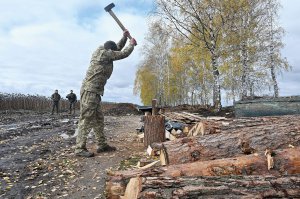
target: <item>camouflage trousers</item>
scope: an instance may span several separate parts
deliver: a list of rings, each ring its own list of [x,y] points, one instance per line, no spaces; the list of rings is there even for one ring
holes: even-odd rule
[[[92,128],[93,129],[98,147],[100,147],[106,144],[106,139],[104,135],[104,118],[101,107],[101,99],[100,95],[92,92],[86,91],[85,90],[81,92],[80,107],[80,117],[78,125],[78,134],[76,140],[76,148],[75,152],[77,153],[87,148],[86,147],[87,137]]]
[[[52,114],[54,114],[55,109],[57,114],[58,114],[59,110],[59,101],[53,101],[52,108]]]
[[[69,113],[72,114],[72,110],[75,115],[75,110],[76,102],[69,102]]]

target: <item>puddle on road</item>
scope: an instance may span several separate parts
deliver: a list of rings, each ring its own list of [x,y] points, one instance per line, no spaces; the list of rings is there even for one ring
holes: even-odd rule
[[[78,133],[78,127],[75,131],[75,133],[71,135],[67,133],[64,133],[60,134],[61,137],[65,139],[69,139],[72,138],[77,137]],[[96,136],[94,134],[94,130],[92,129],[88,135],[88,139],[89,138]]]
[[[6,125],[0,125],[0,130],[6,130],[10,131],[11,130],[15,130],[19,128],[21,128],[16,124],[10,124]]]
[[[69,139],[72,138],[77,137],[78,133],[78,129],[76,129],[74,134],[72,135],[65,133],[60,134],[61,137],[65,139]]]
[[[62,119],[58,121],[61,123],[67,123],[71,120],[69,119]]]

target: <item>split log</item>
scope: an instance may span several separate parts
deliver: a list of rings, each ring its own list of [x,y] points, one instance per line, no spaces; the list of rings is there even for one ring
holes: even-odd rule
[[[204,124],[202,122],[198,122],[200,123],[195,124],[190,130],[187,136],[189,137],[194,136],[198,136],[196,135],[201,134],[203,136],[205,133]]]
[[[125,189],[136,191],[134,195],[141,199],[154,199],[159,198],[163,199],[176,198],[234,198],[238,199],[243,198],[251,199],[266,198],[296,198],[300,197],[300,175],[295,176],[285,176],[281,177],[267,176],[237,176],[215,177],[187,177],[181,178],[159,177],[138,177],[134,179],[140,187],[135,187],[129,186]]]
[[[229,130],[221,133],[197,137],[183,138],[163,143],[162,149],[167,156],[169,164],[178,164],[197,161],[199,160],[203,161],[223,158],[234,157],[244,154],[249,154],[260,151],[264,151],[269,148],[273,150],[281,148],[288,148],[289,144],[296,146],[300,146],[300,124],[298,121],[297,124],[287,126],[285,125],[272,125],[253,127],[248,127],[241,129],[231,131]]]
[[[144,146],[147,147],[153,143],[154,142],[164,142],[165,140],[165,120],[164,116],[154,115],[156,116],[145,116],[144,131]]]

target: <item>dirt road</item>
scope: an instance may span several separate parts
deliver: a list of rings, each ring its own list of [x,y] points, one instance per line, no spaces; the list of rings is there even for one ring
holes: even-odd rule
[[[0,113],[0,198],[75,198],[105,198],[104,190],[106,173],[106,169],[121,167],[125,166],[130,160],[134,162],[143,152],[143,146],[136,141],[136,136],[135,129],[140,127],[139,116],[134,115],[128,116],[109,116],[105,117],[105,132],[109,143],[119,148],[116,152],[98,154],[92,158],[82,158],[74,156],[74,150],[75,138],[74,133],[77,126],[78,117],[72,117],[66,114],[62,114],[58,116],[52,116],[47,113],[43,113],[23,112],[5,113]],[[95,145],[93,142],[93,136],[92,132],[88,142],[88,149],[95,152]]]

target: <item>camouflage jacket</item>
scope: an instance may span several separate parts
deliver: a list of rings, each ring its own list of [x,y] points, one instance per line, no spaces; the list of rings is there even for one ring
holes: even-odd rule
[[[72,103],[77,101],[77,97],[75,93],[69,93],[66,97],[69,101],[70,102]]]
[[[54,102],[58,102],[61,98],[61,96],[57,93],[53,93],[51,97],[51,98]]]
[[[131,53],[135,47],[131,44],[129,44],[126,48],[122,50],[126,43],[127,39],[128,38],[124,37],[118,42],[117,46],[118,50],[116,51],[109,50],[105,50],[103,46],[100,46],[92,55],[89,68],[88,68],[85,79],[83,81],[81,89],[81,93],[84,90],[96,93],[102,96],[103,96],[104,91],[104,87],[107,81],[110,77],[112,73],[113,69],[113,61],[122,59],[128,57]]]

